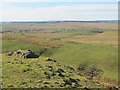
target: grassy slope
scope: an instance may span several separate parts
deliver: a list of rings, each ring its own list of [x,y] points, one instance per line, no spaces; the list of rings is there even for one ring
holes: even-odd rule
[[[2,52],[13,51],[13,50],[24,49],[30,49],[38,54],[40,53],[40,50],[41,52],[44,48],[48,48],[50,47],[41,46],[33,44],[26,43],[21,41],[11,40],[2,40]]]
[[[117,71],[118,67],[117,69],[118,64],[117,66],[118,61],[116,60],[118,60],[117,51],[118,51],[117,47],[112,46],[108,45],[96,45],[92,44],[94,45],[88,44],[69,44],[71,43],[67,44],[63,47],[53,51],[54,52],[52,52],[50,57],[52,57],[52,58],[57,60],[63,64],[69,65],[74,67],[78,67],[79,64],[84,64],[88,66],[91,65],[89,66],[93,65],[91,66],[97,66],[103,69],[104,73],[103,76],[109,78],[117,80],[119,78],[117,78],[118,76]],[[49,52],[48,54],[50,54]]]
[[[9,88],[7,87],[16,88],[43,88],[47,87],[48,88],[69,88],[74,87],[83,88],[88,87],[86,88],[99,87],[103,87],[98,83],[93,80],[85,78],[85,77],[78,75],[77,74],[75,71],[72,71],[68,69],[63,65],[61,65],[57,62],[45,61],[48,59],[44,57],[43,57],[31,59],[24,59],[17,56],[11,55],[13,56],[6,56],[6,53],[4,53],[3,55],[2,53],[3,60],[3,64],[2,68],[3,72],[2,71],[3,79],[3,88]],[[58,72],[58,69],[61,69],[65,71],[63,72]],[[51,69],[47,68],[47,66],[51,66],[53,68]],[[63,76],[59,75],[62,74]],[[68,81],[69,83],[69,84],[67,83]],[[74,80],[76,81],[73,81]]]
[[[88,66],[90,65],[97,66],[103,69],[104,71],[104,75],[102,76],[109,78],[117,80],[117,57],[118,59],[117,52],[117,47],[116,47],[109,45],[104,45],[88,44],[76,44],[68,43],[64,43],[64,46],[60,48],[51,48],[47,47],[47,51],[42,55],[44,56],[52,58],[58,61],[63,64],[69,65],[76,68],[80,64],[84,64]],[[8,51],[20,49],[31,49],[37,53],[40,54],[38,53],[46,47],[42,46],[43,47],[33,44],[29,44],[18,41],[15,41],[3,40],[3,51]],[[112,65],[112,69],[111,67]]]

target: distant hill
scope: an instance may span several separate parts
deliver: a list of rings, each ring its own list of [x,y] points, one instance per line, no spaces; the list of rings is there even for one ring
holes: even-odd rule
[[[6,22],[0,22],[1,23],[55,23],[68,22],[118,22],[118,20],[101,20],[89,21],[78,21],[70,20],[66,20],[64,21],[18,21]]]

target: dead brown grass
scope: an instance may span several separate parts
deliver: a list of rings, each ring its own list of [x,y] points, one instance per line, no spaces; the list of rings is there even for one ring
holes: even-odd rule
[[[36,37],[49,38],[54,38],[52,39],[56,38],[60,38],[58,39],[64,38],[71,37],[75,35],[68,35],[58,34],[46,33],[25,33],[26,36],[32,36]]]
[[[108,78],[100,78],[94,77],[93,79],[101,84],[106,87],[114,87],[112,86],[118,87],[119,85],[117,84],[119,83],[114,80],[112,80]]]
[[[78,44],[82,43],[89,44],[106,44],[111,45],[118,46],[118,42],[116,41],[73,41],[74,43],[78,43]]]
[[[14,34],[10,33],[12,34],[3,34],[2,37],[3,40],[17,40],[22,41],[28,43],[39,45],[43,46],[47,46],[55,48],[57,48],[61,46],[62,45],[57,42],[50,40],[52,41],[41,38],[30,37],[19,34]]]
[[[77,35],[73,37],[70,37],[66,38],[66,39],[71,41],[75,43],[79,43],[92,44],[105,44],[109,45],[120,46],[117,44],[120,44],[120,42],[118,42],[118,32],[116,31],[108,31],[110,32],[106,32],[96,35],[85,35],[83,36]]]

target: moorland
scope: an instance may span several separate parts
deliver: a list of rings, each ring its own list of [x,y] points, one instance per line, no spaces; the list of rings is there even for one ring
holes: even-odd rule
[[[40,88],[108,88],[106,87],[113,88],[117,88],[118,86],[118,46],[119,48],[118,39],[118,29],[117,22],[74,22],[58,22],[50,23],[52,22],[44,23],[7,23],[2,23],[1,25],[2,29],[0,33],[1,35],[1,40],[2,44],[1,45],[2,49],[1,53],[2,59],[1,64],[2,62],[2,81],[1,83],[3,88]],[[26,51],[28,49],[40,56],[37,58],[23,58],[16,56],[13,52],[20,50]]]

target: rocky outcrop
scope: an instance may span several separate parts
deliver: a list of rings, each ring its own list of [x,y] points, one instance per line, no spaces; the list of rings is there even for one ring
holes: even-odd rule
[[[33,50],[23,50],[19,49],[21,50],[15,51],[14,52],[15,55],[20,57],[23,58],[38,58],[40,56],[38,55],[33,52],[31,51]]]

